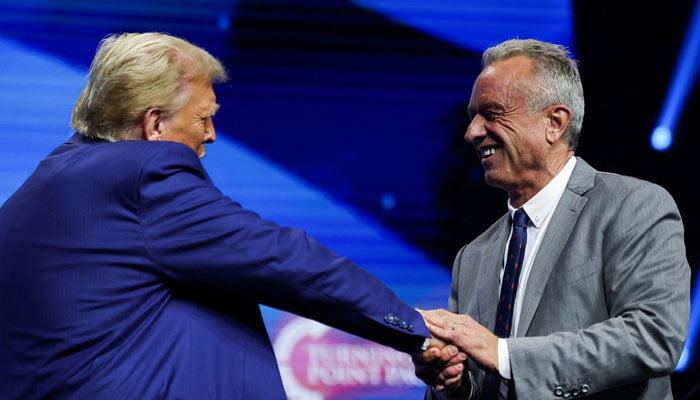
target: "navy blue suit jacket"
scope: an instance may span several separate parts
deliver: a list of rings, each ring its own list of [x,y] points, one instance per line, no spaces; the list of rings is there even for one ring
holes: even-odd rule
[[[52,152],[0,210],[0,399],[285,399],[284,392],[273,351],[260,312],[259,303],[292,312],[406,352],[417,351],[429,333],[419,314],[368,272],[307,236],[302,230],[281,227],[241,208],[213,185],[194,152],[180,143],[133,141],[112,143],[75,136]]]

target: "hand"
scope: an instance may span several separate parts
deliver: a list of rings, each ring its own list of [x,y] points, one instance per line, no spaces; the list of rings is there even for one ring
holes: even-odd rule
[[[478,323],[468,315],[464,314],[455,314],[443,309],[435,310],[418,310],[422,315],[428,327],[433,335],[443,341],[454,345],[458,347],[468,355],[478,366],[484,370],[494,372],[498,372],[498,337],[486,328]]]
[[[462,352],[455,346],[433,337],[429,339],[429,346],[426,351],[412,355],[416,376],[428,385],[433,386],[438,390],[455,390],[462,387],[462,375],[465,369],[464,364],[467,358],[466,354]]]

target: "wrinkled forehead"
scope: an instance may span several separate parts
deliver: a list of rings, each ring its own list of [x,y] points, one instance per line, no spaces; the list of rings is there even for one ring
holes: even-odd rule
[[[482,80],[490,81],[494,80],[504,86],[510,85],[514,85],[518,83],[532,78],[533,68],[534,65],[531,59],[521,56],[517,56],[510,58],[496,61],[486,66],[477,77],[477,81]]]
[[[504,98],[517,98],[521,96],[524,90],[528,87],[532,77],[532,61],[524,57],[514,57],[508,59],[497,61],[485,67],[477,77],[473,86],[471,102],[483,97],[491,98],[493,97]]]

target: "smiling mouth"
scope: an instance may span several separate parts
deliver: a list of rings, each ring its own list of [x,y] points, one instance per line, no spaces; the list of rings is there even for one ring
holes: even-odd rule
[[[481,151],[482,157],[483,158],[487,158],[491,156],[496,153],[496,148],[487,148]]]

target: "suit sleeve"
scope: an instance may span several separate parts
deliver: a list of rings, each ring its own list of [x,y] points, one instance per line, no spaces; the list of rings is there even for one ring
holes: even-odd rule
[[[420,314],[402,301],[386,286],[371,274],[348,259],[339,256],[301,230],[281,226],[262,219],[222,194],[211,182],[195,154],[183,145],[161,146],[144,165],[138,182],[139,210],[148,255],[154,268],[177,285],[194,287],[228,294],[295,313],[405,352],[417,352],[429,333]]]
[[[637,184],[622,200],[609,201],[609,218],[590,218],[593,224],[591,237],[576,236],[578,243],[569,242],[569,246],[590,246],[590,262],[600,266],[595,285],[601,286],[603,310],[608,316],[595,323],[568,331],[560,331],[548,335],[507,339],[516,392],[519,398],[557,399],[562,393],[591,394],[616,388],[623,390],[620,398],[639,396],[624,391],[624,386],[671,374],[676,366],[685,340],[689,317],[690,269],[686,259],[683,226],[679,212],[671,196],[656,184]],[[580,299],[572,299],[572,304],[595,309],[596,305],[586,304]],[[567,291],[567,287],[558,287],[559,291]]]

